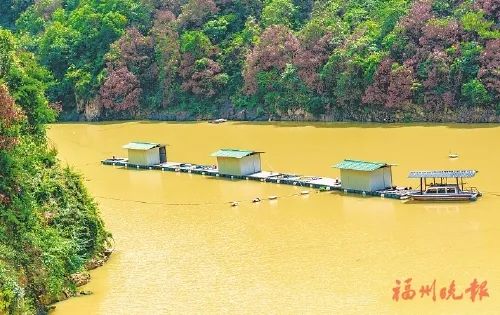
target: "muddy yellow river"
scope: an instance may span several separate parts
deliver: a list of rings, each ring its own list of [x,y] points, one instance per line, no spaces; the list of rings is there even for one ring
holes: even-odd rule
[[[54,314],[154,314],[177,313],[287,314],[292,313],[379,314],[498,314],[500,300],[500,125],[374,125],[358,124],[228,123],[216,125],[205,123],[115,122],[95,124],[60,124],[50,126],[49,137],[59,152],[60,159],[82,173],[89,190],[99,204],[105,223],[114,236],[116,251],[105,266],[91,272],[92,281],[82,289],[92,291],[94,295],[74,298],[57,304]],[[330,166],[345,158],[395,163],[393,178],[396,185],[418,186],[417,181],[406,178],[410,169],[478,169],[478,176],[467,180],[468,184],[479,188],[485,195],[476,202],[454,203],[407,203],[403,201],[326,192],[301,196],[299,187],[248,181],[234,181],[183,173],[129,170],[100,165],[99,160],[113,156],[126,156],[122,145],[134,140],[167,143],[168,160],[175,161],[215,164],[210,154],[220,148],[238,148],[264,151],[262,167],[266,170],[335,177],[340,173]],[[402,282],[399,302],[392,299],[397,279]],[[264,198],[273,195],[279,196],[278,201],[248,202],[256,197]],[[403,298],[404,282],[412,277],[410,288]],[[238,207],[229,207],[228,201],[243,200]],[[448,159],[449,152],[459,153],[459,159]],[[449,294],[452,281],[455,285],[455,299]],[[419,292],[422,286],[430,286],[431,290]],[[479,285],[469,291],[475,278]]]

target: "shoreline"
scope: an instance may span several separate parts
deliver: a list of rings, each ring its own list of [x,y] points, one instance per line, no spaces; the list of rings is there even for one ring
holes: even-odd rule
[[[392,109],[380,106],[376,107],[361,106],[350,108],[333,107],[321,114],[313,114],[302,109],[271,113],[262,111],[257,108],[238,108],[233,105],[218,107],[206,108],[201,112],[195,112],[186,108],[158,109],[149,109],[137,108],[121,112],[112,112],[101,109],[96,111],[85,106],[79,111],[60,111],[58,121],[98,121],[131,120],[174,121],[197,121],[223,119],[234,121],[261,122],[267,121],[310,122],[348,122],[371,123],[500,123],[500,111],[492,106],[484,107],[472,107],[462,106],[443,108],[436,110],[432,110],[421,105],[410,104],[397,109]]]
[[[496,122],[408,122],[375,122],[353,121],[305,121],[275,120],[269,121],[263,120],[228,120],[225,122],[212,125],[225,124],[254,125],[259,125],[264,126],[268,125],[299,126],[313,126],[329,128],[343,128],[352,127],[375,128],[384,128],[382,127],[394,128],[413,127],[418,126],[425,127],[440,126],[454,128],[492,128],[500,125],[500,121]],[[88,124],[93,125],[110,125],[126,123],[136,123],[147,122],[151,123],[184,124],[201,124],[208,123],[212,124],[210,119],[186,120],[160,120],[144,118],[145,119],[127,119],[105,120],[95,120],[91,121],[81,120],[60,120],[47,125],[54,125]]]
[[[260,112],[255,109],[239,109],[232,106],[224,109],[214,109],[206,113],[196,113],[181,109],[171,110],[140,110],[124,112],[98,113],[90,113],[84,109],[82,112],[60,112],[58,122],[81,121],[100,121],[133,120],[172,121],[208,121],[222,118],[233,121],[258,122],[274,122],[278,121],[293,122],[333,122],[370,123],[488,123],[500,123],[500,112],[490,107],[486,108],[469,108],[464,106],[453,108],[447,108],[440,111],[429,111],[424,106],[410,105],[406,107],[396,110],[360,106],[356,108],[332,108],[326,113],[316,115],[300,110],[274,114]]]
[[[79,290],[78,288],[86,285],[92,281],[92,278],[89,272],[105,265],[110,258],[114,251],[114,247],[105,248],[105,249],[96,255],[92,258],[85,264],[85,268],[80,272],[69,275],[68,277],[75,287],[74,291],[68,287],[65,291],[64,289],[62,296],[59,297],[57,301],[44,305],[43,311],[48,314],[57,308],[57,304],[68,299],[81,296],[92,295],[94,292],[87,290]]]

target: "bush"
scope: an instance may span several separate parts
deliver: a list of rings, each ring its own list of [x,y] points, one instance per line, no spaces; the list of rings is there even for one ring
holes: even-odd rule
[[[473,79],[468,82],[462,85],[461,92],[462,98],[465,103],[469,106],[481,106],[488,105],[492,100],[488,92],[482,82],[476,79]]]

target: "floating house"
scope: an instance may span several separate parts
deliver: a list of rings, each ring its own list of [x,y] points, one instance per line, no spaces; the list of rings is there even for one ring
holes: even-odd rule
[[[142,166],[151,166],[166,162],[166,149],[164,144],[144,142],[131,142],[123,146],[123,148],[128,150],[128,163],[130,164]]]
[[[385,189],[392,186],[392,172],[390,164],[378,162],[372,162],[347,159],[333,166],[340,169],[341,185],[342,189],[367,192],[372,192]]]
[[[229,149],[221,149],[211,154],[211,156],[217,157],[217,161],[218,169],[219,173],[224,175],[243,176],[249,175],[257,173],[261,171],[261,160],[260,156],[261,152],[245,150]]]

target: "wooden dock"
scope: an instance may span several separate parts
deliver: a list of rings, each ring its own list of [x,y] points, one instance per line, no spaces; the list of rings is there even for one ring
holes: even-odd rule
[[[292,174],[264,171],[250,175],[242,176],[220,174],[216,166],[174,162],[167,162],[151,166],[145,166],[128,163],[128,158],[109,158],[101,161],[101,164],[127,168],[189,173],[207,176],[220,177],[230,179],[251,180],[269,183],[282,184],[318,189],[325,191],[337,191],[345,193],[351,193],[366,196],[376,196],[384,198],[401,199],[414,190],[402,189],[381,190],[373,192],[368,192],[346,189],[341,189],[341,184],[339,180],[325,177],[313,176],[305,176]]]

